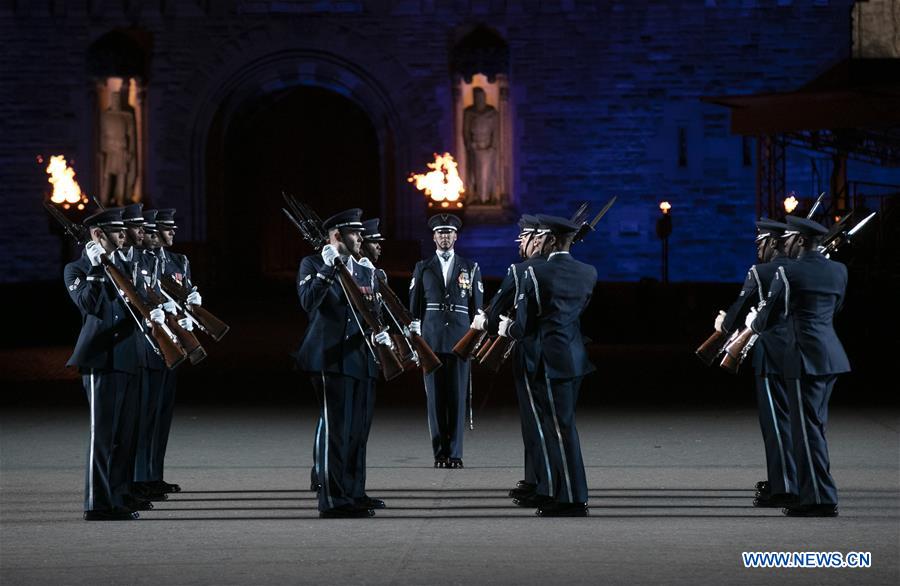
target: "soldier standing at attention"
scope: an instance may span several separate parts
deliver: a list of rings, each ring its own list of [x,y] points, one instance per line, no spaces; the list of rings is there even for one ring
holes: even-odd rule
[[[435,467],[462,468],[463,441],[467,392],[470,383],[470,361],[458,358],[452,351],[454,345],[466,332],[482,304],[483,286],[478,264],[455,254],[454,247],[462,221],[452,214],[438,214],[430,218],[428,223],[437,249],[436,254],[416,264],[410,285],[410,311],[415,319],[410,325],[410,330],[423,336],[442,362],[442,367],[424,377],[427,402],[429,432],[431,436]]]
[[[125,243],[126,234],[122,208],[112,208],[98,212],[82,222],[89,230],[90,238],[81,257],[64,268],[64,278],[70,297],[82,314],[82,328],[72,356],[66,365],[79,367],[90,408],[90,434],[85,483],[84,519],[89,521],[138,519],[131,485],[136,441],[136,419],[132,415],[136,412],[140,391],[139,367],[145,342],[140,327],[108,278],[101,262],[101,256],[108,255],[118,269],[129,275],[130,269],[115,252]],[[162,311],[157,309],[150,313],[155,322],[162,319]]]
[[[330,217],[323,222],[329,241],[318,254],[305,257],[301,262],[297,279],[297,288],[301,306],[310,318],[300,349],[296,355],[299,369],[307,373],[316,392],[320,408],[320,422],[315,442],[318,479],[318,503],[321,517],[371,517],[379,504],[365,494],[364,473],[360,468],[361,455],[368,405],[378,371],[373,356],[372,344],[393,345],[386,331],[371,337],[364,329],[361,317],[356,314],[345,293],[338,275],[337,259],[346,265],[364,295],[374,297],[376,287],[373,271],[353,261],[353,257],[359,255],[362,242],[361,209],[350,209]]]
[[[757,496],[752,503],[758,507],[783,507],[794,502],[797,495],[796,473],[788,408],[788,397],[784,376],[784,357],[790,338],[787,328],[787,319],[780,313],[771,327],[757,337],[753,350],[753,363],[756,374],[756,394],[760,424],[765,446],[768,480],[757,482]],[[720,312],[714,324],[715,330],[729,334],[741,325],[748,311],[765,300],[777,273],[783,275],[784,267],[794,261],[786,254],[784,235],[789,225],[767,219],[757,221],[757,255],[760,262],[750,268],[739,296],[726,312]]]
[[[514,347],[512,359],[513,373],[520,414],[524,451],[524,478],[508,493],[516,505],[535,507],[542,503],[538,491],[546,494],[549,464],[537,405],[531,394],[532,381],[526,381],[525,352],[532,349],[534,345],[523,341]],[[496,336],[501,316],[508,317],[514,306],[529,266],[547,260],[541,251],[547,230],[540,230],[537,217],[525,213],[519,221],[521,231],[517,240],[519,244],[519,255],[523,262],[511,264],[499,289],[490,302],[487,314],[481,313],[474,319],[471,328],[484,329]],[[529,362],[535,362],[533,356]]]
[[[825,435],[830,397],[838,374],[851,371],[849,361],[833,325],[834,316],[842,307],[847,285],[847,269],[843,264],[827,259],[817,248],[827,229],[816,221],[789,216],[787,222],[792,231],[786,244],[788,254],[798,250],[797,259],[777,274],[768,293],[766,305],[758,313],[751,311],[745,322],[754,332],[762,333],[778,324],[779,314],[787,317],[792,340],[787,349],[784,365],[800,500],[783,508],[784,515],[802,517],[833,517],[838,515],[836,483],[831,475],[828,448]]]
[[[546,492],[536,491],[539,502],[536,515],[547,517],[579,517],[588,515],[588,491],[580,443],[575,423],[575,410],[582,378],[595,369],[588,359],[580,328],[580,318],[589,303],[597,278],[596,268],[573,259],[569,250],[580,226],[564,218],[538,214],[540,227],[549,231],[546,237],[547,261],[530,265],[517,297],[515,321],[502,317],[498,329],[499,335],[508,335],[531,346],[526,355],[526,374],[541,420],[549,463],[549,480]]]

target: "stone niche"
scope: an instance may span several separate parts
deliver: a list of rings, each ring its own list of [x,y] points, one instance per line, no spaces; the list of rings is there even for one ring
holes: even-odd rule
[[[88,71],[93,80],[94,90],[94,123],[95,181],[97,198],[103,206],[119,206],[143,201],[145,197],[147,106],[147,51],[140,41],[142,36],[134,31],[116,31],[105,34],[92,44],[88,54]]]
[[[506,43],[498,33],[484,26],[477,26],[457,42],[451,53],[454,147],[459,164],[459,170],[466,190],[465,199],[467,216],[488,220],[495,217],[501,221],[514,206],[513,171],[512,115],[509,97],[509,51]]]

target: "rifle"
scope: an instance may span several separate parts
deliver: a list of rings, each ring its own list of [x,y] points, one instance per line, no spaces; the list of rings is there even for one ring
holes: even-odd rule
[[[158,324],[149,319],[151,308],[142,300],[130,279],[117,268],[106,253],[99,258],[107,276],[114,285],[118,296],[122,301],[144,335],[154,352],[162,356],[168,369],[175,369],[187,356],[185,350],[178,344],[174,335],[164,324]],[[77,244],[83,244],[89,239],[87,230],[82,226],[73,223],[53,205],[45,200],[44,207],[62,226],[67,235],[73,238]],[[150,327],[149,338],[142,322],[134,312],[136,310]]]
[[[695,353],[705,365],[711,366],[722,352],[729,339],[723,332],[715,331],[711,336],[698,347]]]
[[[162,275],[159,279],[161,291],[169,300],[173,301],[200,330],[211,337],[217,342],[230,330],[230,326],[223,322],[202,306],[189,304],[187,299],[189,292],[170,275]]]
[[[313,210],[293,197],[282,193],[288,208],[282,208],[284,213],[300,232],[302,236],[315,250],[319,250],[328,243],[328,237],[322,226],[322,222]],[[389,329],[382,324],[380,317],[372,308],[364,297],[352,275],[339,257],[334,262],[338,278],[348,302],[357,315],[361,315],[367,326],[374,332],[380,333]],[[390,381],[404,372],[404,367],[392,348],[376,343],[373,350],[386,381]]]
[[[180,315],[174,315],[165,310],[166,324],[170,330],[174,333],[177,338],[179,343],[187,354],[191,364],[197,364],[205,358],[207,354],[195,335],[180,324],[179,320],[185,317],[183,310]],[[166,299],[150,286],[145,285],[145,289],[146,295],[150,303],[160,307],[166,302]]]
[[[376,277],[379,282],[379,286],[383,302],[403,333],[404,337],[408,339],[418,357],[421,366],[425,374],[429,374],[441,366],[441,362],[430,347],[425,339],[419,334],[414,334],[408,330],[413,318],[407,309],[389,286],[383,271],[376,271]]]

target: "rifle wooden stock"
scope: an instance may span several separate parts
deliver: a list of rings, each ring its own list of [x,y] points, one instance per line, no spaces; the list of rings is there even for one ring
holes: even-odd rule
[[[497,336],[496,340],[490,345],[489,349],[485,352],[480,361],[480,364],[492,373],[497,373],[505,360],[510,354],[516,342],[516,340],[506,336]]]
[[[177,301],[185,310],[195,320],[202,330],[217,342],[229,331],[230,327],[207,310],[201,306],[191,304],[187,303],[188,291],[182,286],[177,283],[171,275],[165,275],[160,278],[160,285],[165,291],[169,295]]]
[[[733,374],[737,373],[743,361],[756,339],[756,335],[749,327],[742,330],[728,342],[724,349],[724,357],[719,365],[728,372]]]
[[[180,324],[178,320],[184,318],[184,315],[174,315],[166,311],[166,324],[170,330],[174,333],[177,338],[179,343],[185,351],[191,364],[197,364],[207,356],[206,352],[195,335]],[[153,304],[159,306],[163,305],[167,300],[149,286],[146,286],[147,299]]]
[[[187,356],[185,350],[173,340],[166,328],[150,320],[150,314],[151,308],[142,300],[130,279],[121,272],[105,254],[100,257],[107,275],[127,300],[150,325],[150,333],[161,353],[166,365],[170,369],[176,368]]]
[[[388,309],[395,318],[406,331],[413,319],[410,313],[390,287],[380,271],[375,271],[379,282],[382,298]],[[407,338],[418,356],[420,364],[425,374],[430,374],[442,365],[440,360],[427,342],[421,335],[410,332]]]
[[[340,259],[335,259],[334,265],[338,270],[338,277],[351,303],[355,309],[362,317],[368,327],[374,332],[379,333],[386,330],[379,318],[374,312],[364,297],[352,275]],[[404,368],[394,350],[381,344],[374,344],[374,349],[377,354],[385,380],[390,381],[404,372]]]
[[[470,359],[475,352],[481,347],[487,335],[487,331],[470,328],[456,344],[452,350],[455,355],[462,359],[466,360]]]
[[[486,337],[479,347],[475,350],[474,356],[475,360],[480,363],[500,337],[501,336],[495,336],[493,337]]]
[[[712,366],[716,359],[722,352],[728,340],[728,336],[722,332],[716,331],[711,335],[696,349],[695,354],[702,362],[708,366]]]

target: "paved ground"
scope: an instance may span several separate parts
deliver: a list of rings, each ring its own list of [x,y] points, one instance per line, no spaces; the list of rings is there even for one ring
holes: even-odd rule
[[[834,410],[829,431],[834,473],[841,492],[841,515],[838,519],[788,520],[775,511],[752,509],[750,487],[762,476],[763,456],[755,414],[749,410],[666,412],[619,410],[581,413],[579,419],[591,494],[591,518],[548,521],[511,505],[504,492],[520,477],[518,425],[511,407],[481,415],[467,438],[464,470],[433,470],[422,413],[387,407],[378,412],[370,443],[369,493],[385,499],[390,508],[367,520],[318,520],[313,495],[306,490],[314,420],[309,408],[225,409],[186,405],[177,412],[166,479],[183,484],[185,491],[132,523],[86,523],[79,518],[88,422],[85,410],[7,409],[0,417],[0,576],[1,584],[454,584],[707,583],[900,584],[900,443],[897,411]],[[744,569],[741,551],[871,551],[871,569]]]

